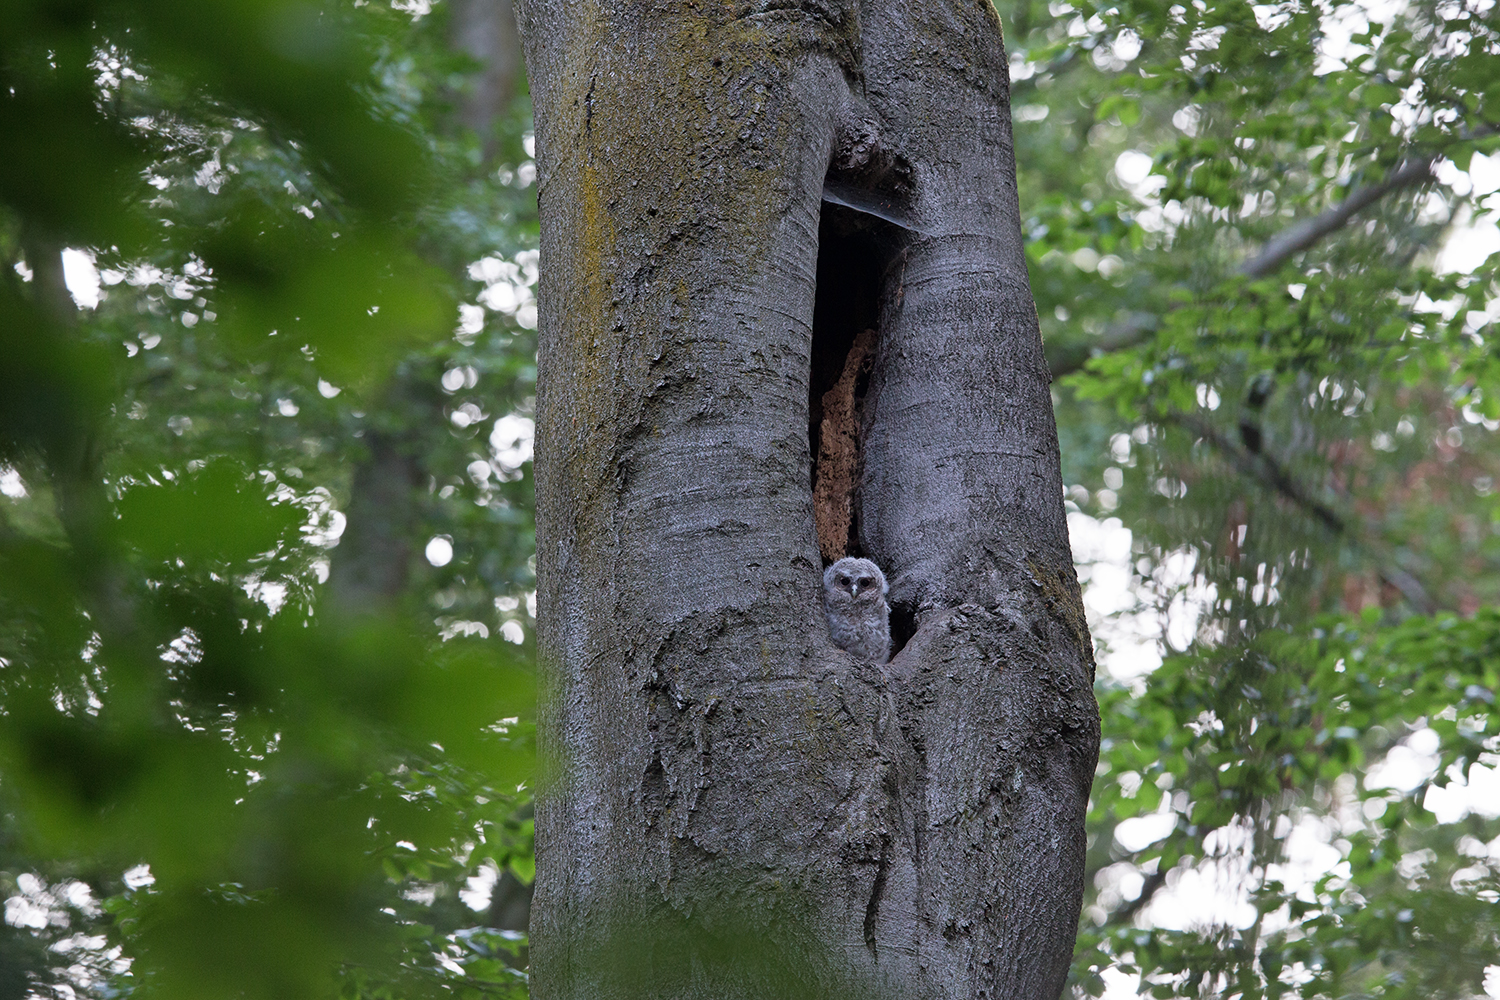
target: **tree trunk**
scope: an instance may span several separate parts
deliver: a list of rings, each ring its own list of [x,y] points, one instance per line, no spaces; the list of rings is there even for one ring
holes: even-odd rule
[[[443,419],[440,406],[433,398],[433,373],[420,366],[399,370],[388,384],[382,410],[390,419],[365,433],[365,452],[352,470],[347,531],[332,555],[329,599],[342,614],[387,614],[406,591],[413,554],[412,540],[420,518],[419,490],[427,475],[423,461],[424,431]],[[511,0],[456,0],[450,13],[449,38],[451,45],[480,64],[455,97],[457,123],[479,135],[483,162],[487,166],[497,153],[497,122],[508,113],[517,88],[521,54]]]
[[[634,0],[526,0],[520,10],[537,121],[543,254],[536,458],[540,650],[547,686],[541,729],[549,761],[537,809],[538,879],[532,926],[535,997],[899,996],[905,998],[1057,998],[1069,967],[1082,891],[1085,808],[1099,748],[1091,650],[1067,539],[1055,426],[1020,236],[1001,25],[985,0],[646,2]],[[871,557],[890,578],[896,655],[884,668],[860,663],[830,644],[820,604],[823,553]],[[857,449],[818,490],[816,460],[841,432]]]
[[[343,616],[388,615],[400,604],[408,583],[414,551],[413,542],[420,525],[421,488],[427,477],[421,456],[422,438],[419,428],[443,421],[442,407],[430,397],[436,395],[431,372],[402,368],[391,379],[379,407],[388,420],[367,429],[362,440],[366,449],[352,469],[346,528],[331,556],[329,599],[334,611]]]
[[[511,0],[454,0],[450,16],[450,40],[454,48],[473,58],[480,67],[457,97],[456,113],[459,123],[475,132],[480,137],[482,162],[489,165],[498,151],[496,123],[508,113],[516,91],[522,55]]]

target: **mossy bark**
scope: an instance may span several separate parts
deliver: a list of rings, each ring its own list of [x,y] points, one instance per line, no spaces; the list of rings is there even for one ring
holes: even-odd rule
[[[539,643],[547,685],[542,731],[549,768],[537,800],[538,878],[532,925],[535,997],[898,996],[902,998],[1058,997],[1069,963],[1082,891],[1085,807],[1099,747],[1091,652],[1066,536],[1055,427],[1019,231],[1003,46],[998,18],[985,0],[674,2],[528,0],[518,5],[536,111],[542,241],[537,458]],[[819,604],[822,566],[812,498],[822,399],[844,372],[856,334],[876,330],[868,374],[859,379],[861,425],[849,552],[873,558],[889,575],[900,650],[886,669],[860,665],[829,643]]]

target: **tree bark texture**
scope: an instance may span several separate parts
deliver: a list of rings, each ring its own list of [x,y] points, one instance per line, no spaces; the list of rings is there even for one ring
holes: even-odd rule
[[[518,5],[535,105],[543,250],[536,458],[540,645],[546,688],[541,737],[550,765],[537,801],[538,880],[532,923],[534,996],[1055,998],[1067,977],[1082,892],[1085,808],[1099,748],[1092,654],[1068,544],[1049,382],[1022,254],[1001,24],[985,0],[528,0]],[[830,644],[820,605],[822,558],[838,551],[874,559],[889,576],[897,654],[884,668],[859,663]],[[817,487],[819,457],[852,418],[857,459],[849,488]]]

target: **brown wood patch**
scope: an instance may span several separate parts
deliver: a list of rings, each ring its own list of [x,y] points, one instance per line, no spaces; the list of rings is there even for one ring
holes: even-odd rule
[[[872,361],[876,337],[875,329],[866,329],[857,335],[846,358],[840,378],[821,398],[822,413],[814,488],[814,515],[820,550],[824,560],[832,562],[847,555],[853,523],[853,494],[859,478],[862,435],[862,400],[857,394],[858,383]]]

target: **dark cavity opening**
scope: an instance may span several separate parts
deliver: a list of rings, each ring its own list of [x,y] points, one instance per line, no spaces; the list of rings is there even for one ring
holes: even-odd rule
[[[904,603],[891,603],[890,624],[892,643],[892,658],[901,651],[916,633],[918,625],[914,606]]]
[[[815,519],[820,550],[825,565],[843,557],[865,555],[859,543],[858,498],[864,430],[864,400],[878,346],[881,297],[887,270],[900,245],[901,228],[877,216],[825,200],[821,210],[809,388],[809,439]]]

